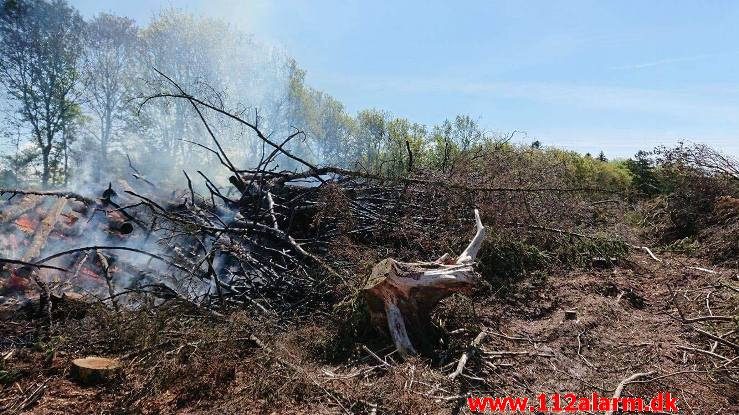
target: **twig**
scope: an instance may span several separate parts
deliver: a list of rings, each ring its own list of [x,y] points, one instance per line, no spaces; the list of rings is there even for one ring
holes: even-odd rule
[[[658,262],[663,262],[663,261],[655,256],[649,247],[645,246],[642,246],[641,249],[645,250],[649,255],[652,259]]]
[[[730,347],[734,348],[735,350],[739,350],[739,344],[734,343],[721,337],[715,335],[706,331],[702,330],[698,328],[694,328],[697,332],[702,334],[718,342]]]
[[[183,173],[186,178],[188,183],[188,187],[190,192],[191,198],[191,202],[194,206],[195,204],[195,200],[193,188],[191,179],[190,178],[185,170],[183,170]]]
[[[21,412],[39,400],[43,395],[46,389],[46,385],[50,379],[47,379],[39,386],[19,404],[10,408],[17,412]]]
[[[19,260],[4,258],[0,258],[0,263],[6,263],[16,265],[20,265],[37,268],[44,269],[51,269],[64,272],[70,272],[69,270],[59,267],[49,265],[45,265],[37,263],[33,263]]]
[[[73,253],[94,250],[121,250],[134,252],[149,256],[181,270],[189,273],[191,270],[185,267],[160,256],[139,249],[120,246],[88,246],[68,250],[56,253],[41,259],[34,264],[39,265],[61,256],[68,255]]]
[[[110,268],[109,263],[106,257],[99,250],[95,250],[96,255],[100,263],[106,283],[113,307],[118,312],[119,308],[113,285],[112,278],[110,272]]]
[[[729,361],[730,359],[726,357],[710,351],[701,349],[694,348],[686,346],[678,345],[677,348],[683,350],[703,354],[721,359],[725,361]]]
[[[382,359],[364,344],[360,345],[364,351],[365,351],[377,361],[380,365],[388,367],[392,366],[388,363],[388,362]]]
[[[473,340],[467,350],[462,355],[459,360],[455,371],[448,376],[449,380],[453,380],[460,375],[461,375],[466,365],[468,360],[477,350],[480,344],[486,336],[486,331],[482,330]]]
[[[76,193],[65,191],[38,191],[15,189],[4,188],[0,188],[0,195],[7,193],[15,194],[27,195],[50,196],[70,199],[74,199],[82,202],[86,204],[95,204],[94,200],[83,196]]]
[[[408,155],[408,161],[407,170],[409,173],[412,172],[413,168],[413,163],[414,159],[413,157],[413,153],[411,149],[409,139],[405,141],[406,148]]]
[[[577,336],[577,341],[578,345],[577,352],[578,356],[590,367],[595,370],[597,368],[586,358],[581,354],[581,346],[582,348],[580,336],[585,332],[579,332]]]
[[[615,390],[612,398],[611,402],[613,402],[618,399],[619,399],[625,386],[634,381],[640,378],[652,375],[655,372],[651,371],[653,372],[649,372],[637,373],[632,375],[621,381]],[[617,408],[611,408],[605,412],[605,415],[612,415]]]

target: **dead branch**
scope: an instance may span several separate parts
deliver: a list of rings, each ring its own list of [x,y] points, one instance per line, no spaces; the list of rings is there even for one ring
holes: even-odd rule
[[[705,331],[698,328],[694,328],[695,331],[720,343],[730,347],[736,350],[739,350],[739,344],[734,343],[724,338]]]
[[[44,191],[24,190],[18,189],[0,188],[0,195],[8,193],[14,195],[27,195],[48,196],[71,199],[77,200],[84,203],[88,205],[94,204],[96,202],[94,200],[83,196],[73,192],[63,191]]]
[[[480,344],[484,339],[487,333],[483,329],[473,340],[467,350],[462,355],[459,360],[456,368],[454,372],[449,375],[448,378],[453,381],[458,376],[462,373],[466,365],[469,358],[477,351]]]
[[[50,265],[47,265],[30,262],[19,260],[4,258],[0,258],[0,263],[5,263],[15,265],[19,265],[36,268],[43,269],[50,269],[65,272],[71,272],[64,268],[59,267]]]
[[[640,378],[652,375],[655,372],[651,371],[649,372],[637,373],[630,376],[620,382],[616,388],[612,397],[611,402],[615,402],[621,395],[625,386]],[[605,412],[605,415],[612,415],[617,408],[611,408]]]
[[[707,350],[699,349],[681,345],[676,346],[678,349],[697,353],[702,354],[713,357],[718,358],[724,361],[729,361],[730,359],[724,356],[718,354],[714,352]]]
[[[565,188],[555,187],[494,187],[472,186],[451,182],[439,180],[431,180],[407,177],[399,178],[392,178],[380,175],[351,170],[335,167],[321,167],[314,170],[310,170],[302,172],[278,172],[268,173],[273,179],[275,185],[283,185],[290,181],[331,174],[341,176],[374,180],[385,182],[399,182],[437,187],[448,188],[472,192],[529,193],[555,192],[570,193],[603,193],[620,194],[620,192],[594,188],[584,187]],[[239,173],[252,173],[254,170],[240,170]]]
[[[180,270],[188,272],[190,271],[189,269],[158,255],[134,248],[121,246],[87,246],[63,251],[50,255],[37,261],[35,264],[39,265],[59,257],[79,252],[99,250],[120,250],[134,252],[152,257]]]

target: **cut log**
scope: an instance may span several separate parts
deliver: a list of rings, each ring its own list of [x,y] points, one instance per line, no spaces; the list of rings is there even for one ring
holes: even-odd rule
[[[21,259],[25,261],[31,261],[39,255],[46,244],[50,234],[54,228],[60,215],[67,203],[67,199],[61,198],[54,202],[53,206],[50,208],[35,233],[32,242]]]
[[[110,231],[121,235],[127,235],[133,232],[134,228],[132,223],[127,221],[115,218],[110,218],[108,223]]]
[[[119,360],[100,357],[88,357],[73,360],[70,373],[74,379],[83,384],[88,385],[94,385],[109,381],[115,377],[119,373],[120,365]]]
[[[480,219],[479,212],[475,209],[477,232],[468,246],[455,261],[448,261],[443,257],[434,262],[401,262],[389,257],[374,266],[370,279],[362,290],[367,301],[371,320],[377,327],[388,331],[398,351],[404,356],[418,354],[418,349],[427,350],[430,345],[428,334],[431,326],[430,315],[432,310],[440,300],[454,293],[471,289],[476,283],[477,275],[473,268],[474,261],[484,239],[485,229]]]

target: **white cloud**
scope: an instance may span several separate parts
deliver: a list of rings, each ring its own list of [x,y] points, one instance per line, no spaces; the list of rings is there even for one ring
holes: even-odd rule
[[[704,113],[715,119],[725,119],[735,124],[739,113],[739,92],[734,85],[722,90],[696,87],[682,90],[663,90],[643,88],[590,85],[550,82],[479,82],[448,78],[424,79],[414,78],[392,79],[362,79],[333,77],[332,82],[363,89],[376,90],[392,90],[405,93],[443,93],[490,96],[494,98],[510,98],[523,99],[541,103],[564,105],[577,108],[655,114],[677,117],[694,117]]]
[[[647,62],[611,67],[612,70],[636,70],[667,65],[705,60],[735,54],[738,52],[732,52],[730,53],[722,53],[700,54],[691,56],[661,59]]]

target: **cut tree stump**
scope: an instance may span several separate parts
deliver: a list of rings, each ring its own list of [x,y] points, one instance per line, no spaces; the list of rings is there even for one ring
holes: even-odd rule
[[[71,373],[72,377],[81,383],[87,385],[93,385],[103,383],[111,380],[119,373],[120,365],[119,360],[100,357],[87,357],[73,360],[71,367]]]
[[[478,210],[474,210],[477,232],[467,247],[455,261],[446,254],[434,262],[403,262],[390,258],[381,261],[374,266],[369,280],[363,289],[368,305],[371,321],[380,329],[387,329],[398,351],[404,356],[417,354],[417,348],[428,349],[429,343],[428,335],[431,325],[430,313],[436,304],[442,299],[456,292],[470,290],[477,282],[477,274],[472,267],[485,235],[485,229],[481,221]]]

